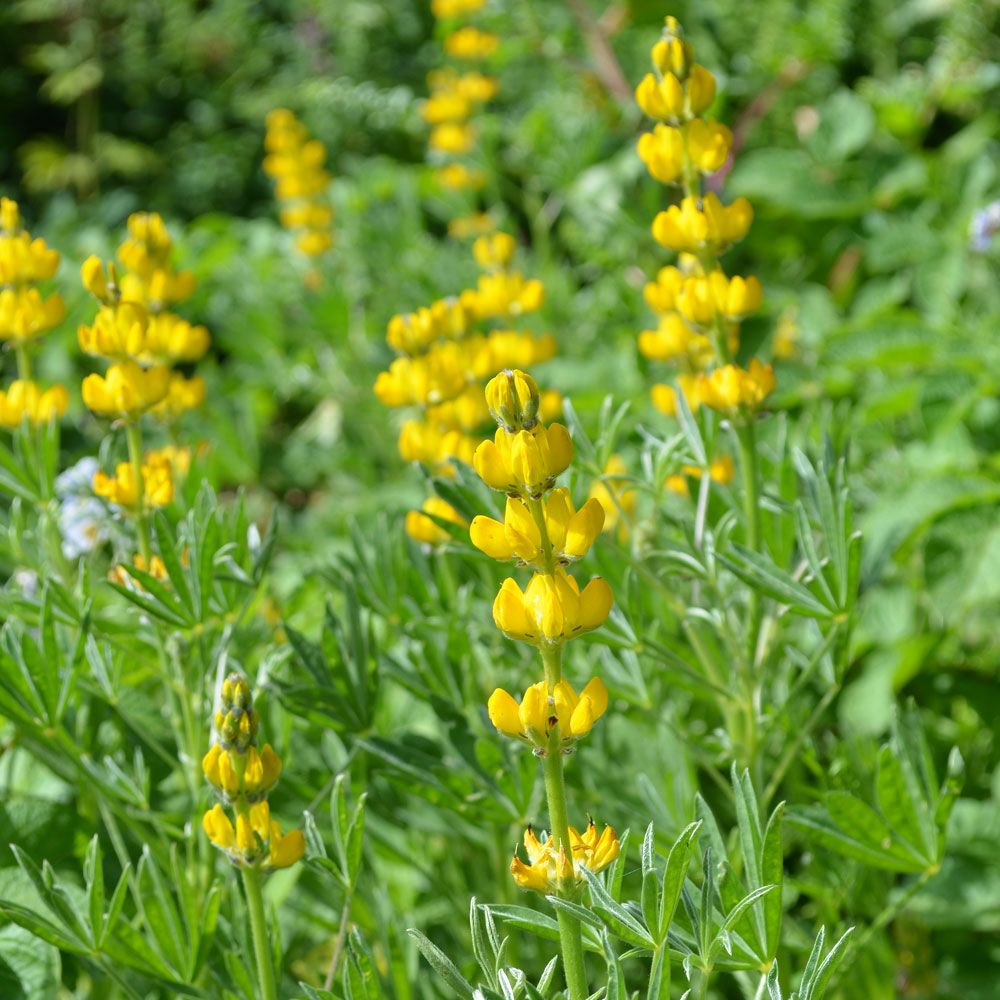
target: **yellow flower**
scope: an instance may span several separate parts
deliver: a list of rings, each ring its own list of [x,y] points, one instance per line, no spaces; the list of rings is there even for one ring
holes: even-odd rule
[[[680,362],[688,362],[698,367],[702,367],[710,361],[714,354],[710,338],[695,331],[675,312],[661,316],[656,330],[641,331],[638,340],[639,351],[650,360]]]
[[[715,77],[704,67],[696,64],[691,66],[686,79],[682,80],[674,72],[666,72],[659,78],[651,73],[646,75],[635,90],[636,99],[643,112],[650,117],[679,124],[692,118],[708,108],[714,102],[716,87]]]
[[[113,477],[101,471],[96,472],[93,481],[94,492],[111,503],[119,506],[132,508],[136,506],[138,501],[138,487],[134,466],[130,463],[118,463]],[[143,502],[147,507],[159,507],[171,503],[174,493],[170,465],[160,461],[142,465],[141,476],[142,480]]]
[[[166,394],[162,400],[152,408],[153,415],[162,420],[169,421],[174,420],[187,411],[201,405],[205,398],[206,390],[204,379],[199,376],[193,376],[189,379],[180,373],[174,372],[169,374],[169,382]]]
[[[503,523],[479,514],[470,525],[470,536],[474,545],[492,558],[503,561],[515,559],[541,569],[543,560],[539,527],[524,501],[508,496]],[[574,510],[568,490],[553,489],[542,502],[545,526],[552,548],[552,557],[561,563],[569,563],[585,556],[604,525],[605,513],[602,504],[595,498],[589,499],[578,511]]]
[[[496,221],[489,212],[481,212],[465,216],[457,217],[449,222],[448,231],[450,237],[457,240],[465,239],[492,231],[496,225]]]
[[[204,814],[203,821],[203,829],[213,844],[225,851],[229,851],[235,846],[236,838],[233,826],[221,805],[217,804]]]
[[[682,374],[678,376],[677,380],[690,410],[696,412],[704,400],[706,385],[704,373],[697,374]],[[662,413],[669,416],[675,416],[677,411],[676,391],[672,386],[657,384],[652,387],[651,395],[654,406]]]
[[[537,424],[529,430],[520,430],[513,434],[499,427],[493,440],[486,440],[479,445],[473,457],[474,468],[486,484],[494,489],[511,494],[538,497],[553,485],[555,478],[567,468],[572,458],[573,448],[569,433],[563,425],[557,423],[547,427]]]
[[[605,513],[603,531],[608,532],[613,531],[619,524],[623,514],[627,517],[634,511],[636,503],[636,491],[629,487],[623,478],[627,473],[625,462],[619,454],[612,454],[604,468],[604,477],[594,481],[589,496],[600,503]]]
[[[506,267],[512,259],[516,245],[514,237],[507,233],[497,232],[487,236],[481,236],[473,243],[473,255],[478,265],[485,269],[498,269]]]
[[[379,373],[374,386],[374,393],[385,406],[395,407],[417,404],[433,404],[456,398],[465,388],[470,377],[468,351],[466,347],[453,342],[445,342],[432,352],[420,357],[401,357],[393,360],[387,371]]]
[[[731,411],[743,406],[752,409],[758,408],[773,390],[775,385],[773,367],[755,358],[750,361],[747,369],[731,364],[716,369],[706,376],[702,389],[702,399],[705,404],[716,410]]]
[[[471,169],[461,163],[450,163],[437,169],[434,174],[439,183],[444,187],[454,190],[461,190],[466,189],[479,190],[485,185],[487,177],[483,171]]]
[[[24,287],[0,289],[0,341],[10,340],[22,343],[33,339],[61,323],[67,313],[62,296],[55,294],[44,300],[37,289]]]
[[[78,343],[83,353],[115,360],[136,359],[146,353],[146,334],[149,323],[149,316],[145,308],[137,303],[122,302],[112,305],[101,306],[91,326],[81,324],[78,328]]]
[[[463,15],[478,11],[484,6],[485,0],[432,0],[431,8],[434,18],[441,19]]]
[[[773,354],[776,359],[786,360],[795,356],[799,334],[799,329],[794,309],[785,309],[779,318],[773,341]]]
[[[694,119],[685,127],[689,158],[700,173],[710,174],[720,169],[728,157],[732,142],[732,132],[728,127],[713,120]]]
[[[318,256],[333,247],[333,237],[331,233],[317,230],[310,230],[296,235],[295,244],[302,253],[311,257]]]
[[[170,387],[170,370],[164,366],[158,366],[145,370],[133,361],[125,361],[111,365],[104,376],[96,374],[89,375],[83,380],[82,389],[83,401],[88,408],[100,415],[129,419],[134,419],[154,406],[165,398]]]
[[[535,645],[559,645],[585,632],[598,628],[606,619],[613,603],[613,594],[608,584],[601,577],[590,580],[581,592],[576,580],[560,567],[552,574],[535,574],[523,592],[511,577],[504,581],[493,605],[494,622],[507,637]]]
[[[330,226],[333,220],[333,210],[329,206],[310,201],[296,203],[283,207],[280,212],[280,218],[283,226],[290,229],[304,228],[314,230],[322,230]]]
[[[690,277],[685,280],[676,300],[676,308],[688,321],[702,325],[712,322],[717,314],[729,319],[739,319],[759,308],[762,298],[762,288],[758,279],[752,276],[747,278],[736,276],[729,278],[719,269],[703,277]]]
[[[11,234],[17,232],[20,228],[20,214],[18,204],[13,200],[6,197],[0,197],[0,234]]]
[[[421,115],[425,121],[432,125],[438,125],[450,122],[461,122],[468,118],[471,111],[471,102],[466,96],[455,90],[449,89],[433,93],[424,103],[421,109]]]
[[[15,286],[34,284],[52,277],[58,266],[60,258],[59,252],[49,249],[43,238],[32,239],[28,232],[21,230],[14,233],[0,233],[0,285]]]
[[[578,696],[567,680],[561,679],[550,696],[545,680],[530,686],[525,692],[520,704],[504,689],[495,689],[488,702],[489,718],[497,730],[508,736],[522,740],[541,750],[546,749],[550,732],[558,725],[561,745],[565,750],[587,734],[606,711],[608,703],[608,693],[602,681],[596,677],[591,679]]]
[[[153,555],[148,564],[142,554],[138,553],[134,556],[132,564],[135,569],[146,572],[155,579],[162,581],[168,580],[168,575],[165,564],[159,555]],[[109,580],[131,590],[145,592],[140,584],[128,571],[124,565],[118,564],[109,571],[108,576]]]
[[[614,828],[608,827],[599,835],[592,820],[582,835],[573,827],[568,828],[570,843],[568,852],[563,844],[557,852],[553,838],[539,839],[529,825],[523,839],[530,864],[526,864],[515,855],[511,862],[510,871],[515,881],[521,888],[530,889],[548,895],[554,893],[571,882],[579,884],[584,881],[583,868],[595,873],[604,869],[619,856],[620,845]]]
[[[730,206],[723,206],[714,192],[710,192],[702,199],[685,196],[680,206],[672,206],[655,217],[652,228],[654,238],[668,249],[693,252],[707,248],[717,252],[732,243],[744,238],[752,221],[753,209],[744,197],[737,198]]]
[[[541,308],[544,302],[545,291],[543,283],[538,279],[525,279],[521,273],[499,271],[493,273],[480,275],[474,293],[470,296],[478,316],[482,319],[520,315],[536,311]]]
[[[422,511],[408,511],[405,521],[405,528],[409,536],[416,541],[432,545],[441,545],[451,540],[450,534],[427,515],[432,515],[466,529],[468,522],[446,501],[438,497],[429,497],[422,505]]]
[[[303,832],[297,829],[290,832],[286,835],[282,835],[279,824],[272,821],[270,825],[270,832],[268,840],[268,854],[264,863],[266,867],[272,869],[289,867],[301,859],[305,853],[305,842]]]
[[[475,142],[475,130],[469,123],[445,122],[434,127],[428,141],[431,148],[440,152],[453,155],[460,155],[470,152]]]
[[[165,267],[155,269],[147,276],[130,273],[123,274],[120,282],[122,300],[136,302],[147,306],[156,313],[167,304],[180,302],[190,297],[194,292],[196,280],[190,271],[174,272]]]
[[[113,279],[114,273],[113,269],[106,273],[104,265],[100,258],[95,255],[91,255],[86,259],[81,267],[81,277],[84,287],[103,304],[109,304],[119,295]]]
[[[422,421],[412,420],[406,422],[402,427],[398,441],[398,448],[403,461],[411,461],[436,466],[452,458],[471,464],[479,440],[456,429],[443,430]],[[444,472],[443,468],[435,468],[438,473]]]
[[[680,472],[668,476],[664,483],[667,489],[681,496],[690,497],[690,489],[687,482],[688,478],[700,480],[703,473],[701,467],[690,465],[684,465]],[[711,481],[724,485],[730,483],[733,479],[735,471],[732,456],[724,455],[710,463],[708,471]]]
[[[478,60],[487,58],[493,54],[499,46],[499,38],[494,34],[467,25],[450,34],[444,41],[444,49],[446,53],[454,58],[466,60]]]
[[[61,417],[66,411],[68,404],[68,394],[65,386],[57,385],[43,391],[36,382],[21,380],[16,380],[4,391],[0,390],[0,426],[11,429],[19,426],[25,417],[32,424],[44,423],[55,417]]]

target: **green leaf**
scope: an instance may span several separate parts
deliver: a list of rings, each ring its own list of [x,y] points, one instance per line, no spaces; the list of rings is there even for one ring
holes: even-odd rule
[[[415,942],[421,953],[438,975],[442,979],[461,997],[472,1000],[474,992],[473,988],[461,974],[452,961],[435,945],[428,938],[415,928],[408,928],[407,933]]]
[[[734,542],[728,554],[719,553],[716,558],[747,585],[786,606],[795,613],[818,619],[831,618],[837,609],[827,607],[808,589],[776,566],[769,558]]]
[[[591,894],[592,908],[602,919],[610,930],[617,936],[635,946],[652,950],[655,944],[649,934],[639,921],[632,916],[622,905],[614,900],[606,890],[599,876],[585,868],[583,869]]]
[[[688,825],[676,839],[669,852],[663,876],[658,927],[657,940],[661,942],[665,939],[673,919],[685,880],[696,838],[703,824],[700,820]]]

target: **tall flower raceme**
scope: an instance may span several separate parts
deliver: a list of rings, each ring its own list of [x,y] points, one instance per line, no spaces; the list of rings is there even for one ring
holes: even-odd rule
[[[591,497],[577,510],[568,491],[555,483],[572,461],[573,445],[567,428],[559,423],[546,424],[539,418],[540,396],[535,380],[520,370],[506,370],[490,381],[485,396],[498,431],[478,447],[473,458],[474,469],[488,486],[506,495],[503,521],[480,515],[470,525],[472,544],[491,557],[532,571],[524,590],[513,577],[504,581],[493,604],[493,620],[506,637],[539,649],[542,678],[528,685],[519,701],[504,689],[496,689],[488,700],[489,717],[499,732],[526,745],[542,760],[549,817],[549,833],[541,837],[529,826],[523,839],[528,861],[515,855],[509,868],[519,887],[578,900],[584,887],[583,867],[597,873],[616,858],[620,848],[614,829],[599,830],[592,820],[582,833],[569,824],[563,769],[565,758],[590,732],[607,710],[609,696],[600,678],[590,678],[579,693],[562,673],[562,654],[565,643],[604,624],[613,603],[611,587],[596,577],[581,587],[570,567],[586,555],[605,524],[605,511],[599,499]],[[579,922],[575,917],[560,908],[558,917],[568,995],[573,1000],[589,996]]]
[[[281,206],[280,218],[283,226],[293,232],[296,246],[307,258],[318,258],[333,245],[333,210],[327,198],[331,178],[325,167],[327,152],[322,142],[311,137],[305,125],[289,109],[279,108],[268,113],[266,122],[264,171],[274,180],[276,197]],[[307,283],[316,286],[320,280],[319,272],[312,268],[307,274]]]
[[[744,365],[737,362],[740,322],[761,305],[762,289],[758,278],[725,274],[720,259],[727,249],[745,237],[754,215],[749,201],[741,197],[726,205],[713,191],[705,191],[705,179],[725,164],[731,153],[732,133],[726,126],[705,115],[716,95],[716,82],[710,71],[694,61],[693,51],[676,19],[668,16],[662,35],[651,50],[653,69],[635,89],[639,106],[658,123],[638,140],[638,154],[655,180],[679,188],[681,199],[656,215],[651,232],[660,245],[678,254],[677,264],[665,266],[645,288],[645,299],[658,316],[657,328],[640,334],[639,349],[647,358],[675,366],[677,388],[661,383],[652,387],[653,404],[666,415],[676,414],[678,390],[693,412],[704,406],[729,421],[738,436],[743,483],[746,541],[751,548],[757,548],[759,487],[755,435],[755,417],[776,384],[772,366],[755,357]]]
[[[498,369],[511,366],[528,367],[550,359],[556,350],[555,337],[513,328],[513,324],[542,307],[545,288],[539,280],[527,277],[513,266],[515,243],[510,234],[496,233],[476,239],[472,251],[482,271],[475,287],[411,313],[394,316],[388,325],[387,340],[398,356],[376,380],[375,393],[387,407],[418,407],[420,415],[404,422],[399,438],[399,451],[404,460],[420,462],[440,475],[450,475],[455,460],[470,464],[490,418],[481,387]],[[465,527],[465,521],[446,501],[431,497],[420,511],[411,511],[406,520],[407,531],[418,541],[439,545],[450,536],[435,518]],[[543,415],[557,413],[562,403],[557,393],[546,393],[542,400]]]
[[[65,414],[68,403],[68,392],[62,384],[46,388],[34,380],[31,352],[41,337],[61,323],[67,313],[62,298],[57,294],[44,296],[38,286],[52,277],[58,268],[60,255],[40,238],[33,238],[23,225],[18,204],[11,199],[0,197],[0,342],[16,356],[17,378],[0,392],[0,427],[11,429],[19,427],[25,419],[34,426]]]
[[[305,841],[301,829],[283,833],[271,814],[268,797],[281,775],[281,760],[269,743],[258,749],[259,717],[246,679],[238,673],[230,673],[223,683],[219,708],[214,719],[214,739],[202,762],[203,772],[219,801],[203,815],[202,825],[207,837],[241,872],[245,889],[262,996],[266,1000],[275,1000],[277,993],[270,940],[267,931],[260,877],[276,869],[289,867],[301,859],[305,852]]]
[[[443,48],[450,64],[434,70],[428,76],[430,95],[423,105],[421,113],[431,130],[428,142],[437,180],[444,188],[454,191],[478,192],[486,183],[486,173],[474,162],[479,130],[475,120],[478,110],[497,94],[497,79],[480,71],[476,66],[490,59],[500,46],[498,36],[464,20],[477,13],[485,6],[485,0],[432,0],[432,12],[444,31]]]
[[[715,99],[716,81],[706,68],[694,62],[692,49],[675,18],[668,16],[662,37],[652,48],[653,73],[647,74],[635,92],[642,111],[659,122],[638,140],[638,154],[655,180],[680,188],[681,201],[656,215],[652,226],[653,236],[662,246],[679,254],[676,265],[665,266],[645,289],[645,299],[658,317],[657,329],[641,333],[638,347],[647,358],[672,364],[678,372],[677,381],[692,411],[702,406],[744,420],[762,405],[775,386],[772,366],[753,358],[745,368],[735,362],[741,321],[761,305],[762,288],[756,277],[728,276],[721,267],[720,257],[728,248],[745,237],[754,215],[748,201],[741,197],[726,206],[713,191],[704,192],[704,179],[719,169],[729,158],[733,135],[726,126],[704,115]],[[654,405],[669,416],[676,412],[675,388],[660,383],[653,388]]]
[[[164,424],[173,424],[184,412],[201,404],[206,390],[201,376],[186,377],[176,366],[194,363],[204,355],[210,345],[209,331],[180,317],[169,308],[191,296],[196,282],[191,272],[175,270],[171,262],[173,244],[162,218],[157,213],[136,213],[128,218],[128,236],[116,252],[121,267],[93,256],[82,264],[82,282],[100,304],[93,322],[78,327],[78,343],[85,353],[111,362],[103,375],[91,374],[82,381],[83,402],[97,415],[107,417],[125,428],[129,458],[110,473],[96,472],[93,483],[95,493],[136,519],[140,549],[135,563],[147,569],[155,565],[151,554],[148,520],[149,510],[172,501],[177,477],[185,472],[190,454],[178,447],[143,453],[141,419],[148,414]]]

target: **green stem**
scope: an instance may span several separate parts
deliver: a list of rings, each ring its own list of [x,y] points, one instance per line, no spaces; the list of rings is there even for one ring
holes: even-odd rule
[[[258,869],[245,867],[241,870],[247,902],[261,995],[261,1000],[277,1000],[278,996],[275,981],[267,930],[263,897]]]
[[[125,424],[129,455],[136,483],[136,493],[135,516],[138,531],[140,551],[145,564],[145,571],[150,572],[151,547],[146,508],[144,482],[142,468],[142,442],[141,431],[138,423],[130,421]]]
[[[18,378],[23,381],[32,381],[32,369],[30,357],[27,347],[24,342],[16,342],[15,351],[18,374]]]

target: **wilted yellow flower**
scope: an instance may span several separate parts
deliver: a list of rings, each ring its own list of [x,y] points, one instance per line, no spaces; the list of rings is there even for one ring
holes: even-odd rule
[[[489,717],[494,726],[505,735],[522,740],[543,752],[547,749],[550,733],[558,725],[561,748],[566,750],[587,734],[606,711],[608,703],[608,693],[602,681],[594,676],[578,695],[564,678],[557,683],[550,694],[545,680],[530,686],[525,692],[519,705],[505,689],[495,689],[488,702]]]
[[[524,564],[543,569],[544,555],[539,526],[524,501],[518,498],[508,497],[502,523],[479,514],[470,525],[470,536],[474,545],[492,558],[503,561],[516,559]],[[605,512],[597,498],[590,498],[577,512],[574,508],[568,490],[555,488],[543,500],[543,515],[548,539],[551,545],[551,557],[564,564],[580,559],[587,553],[604,526]]]
[[[405,521],[405,531],[416,541],[432,545],[441,545],[451,540],[450,534],[427,515],[432,515],[463,528],[467,527],[468,523],[454,507],[438,496],[427,498],[422,505],[422,511],[408,511]]]
[[[583,883],[583,867],[595,873],[604,869],[619,856],[620,845],[614,828],[606,827],[600,836],[592,820],[582,835],[573,827],[568,828],[570,841],[568,853],[563,844],[557,852],[552,836],[542,840],[535,835],[533,828],[529,826],[524,835],[524,843],[530,864],[526,865],[516,856],[511,860],[510,871],[519,887],[550,895],[565,887],[568,882]]]
[[[473,457],[474,468],[486,484],[492,488],[509,494],[539,497],[554,484],[554,480],[567,468],[572,458],[573,448],[569,433],[563,425],[556,423],[546,428],[538,423],[529,430],[520,430],[513,434],[499,427],[493,440],[486,440],[479,445]]]
[[[16,380],[4,391],[0,389],[0,426],[10,429],[18,427],[25,418],[32,424],[45,423],[53,417],[61,417],[66,411],[68,404],[68,394],[65,386],[57,385],[45,390],[33,381]]]
[[[466,60],[478,60],[487,58],[493,54],[499,46],[499,38],[494,34],[471,26],[467,26],[459,29],[447,36],[444,42],[444,48],[446,53],[454,58]]]
[[[706,248],[718,252],[730,244],[744,238],[752,221],[753,211],[748,200],[740,196],[730,206],[723,206],[714,192],[710,192],[703,198],[685,197],[679,206],[672,206],[656,215],[652,228],[654,238],[668,249],[693,252]]]
[[[82,385],[83,401],[88,408],[99,415],[128,419],[134,419],[150,409],[165,398],[170,387],[170,372],[167,367],[160,365],[147,370],[130,360],[111,365],[104,376],[93,374],[86,376]]]
[[[613,603],[613,594],[608,584],[601,577],[590,580],[582,591],[574,578],[560,567],[552,574],[535,574],[523,592],[512,577],[504,581],[493,605],[493,614],[496,625],[506,636],[534,645],[559,645],[583,633],[597,628],[605,622]]]

